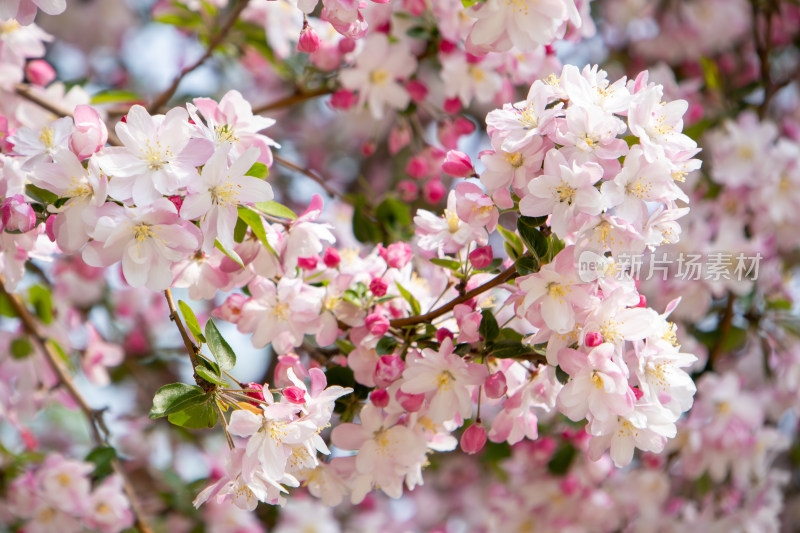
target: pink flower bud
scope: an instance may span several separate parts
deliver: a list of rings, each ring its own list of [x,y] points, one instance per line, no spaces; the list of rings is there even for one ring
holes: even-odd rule
[[[361,148],[362,155],[368,157],[372,155],[375,151],[376,147],[375,143],[371,141],[366,142],[362,143]]]
[[[305,391],[295,386],[291,386],[283,389],[283,395],[290,403],[297,404],[301,404],[305,403]]]
[[[31,205],[26,202],[24,196],[19,193],[5,199],[0,207],[0,219],[2,222],[2,227],[7,231],[17,231],[23,233],[30,231],[36,226],[36,215]]]
[[[493,259],[493,251],[490,245],[479,247],[469,253],[469,260],[473,267],[477,269],[482,269],[488,267],[491,263]]]
[[[444,162],[442,165],[442,170],[446,173],[454,177],[469,177],[474,175],[475,173],[470,157],[462,152],[454,150],[448,151]]]
[[[382,297],[386,295],[388,287],[388,284],[381,278],[376,277],[371,280],[369,287],[371,292],[377,297]]]
[[[394,155],[410,143],[411,135],[411,129],[405,125],[399,125],[391,130],[388,140],[388,146],[390,154]]]
[[[454,97],[448,99],[444,101],[443,108],[446,113],[450,114],[454,114],[458,113],[461,109],[461,102],[458,97]]]
[[[169,196],[168,198],[173,204],[176,208],[179,212],[181,208],[183,203],[183,199],[182,197],[177,195],[172,195],[174,196]]]
[[[55,231],[54,227],[57,215],[54,214],[49,216],[46,220],[45,225],[45,231],[48,238],[52,243],[56,241]]]
[[[374,389],[369,395],[370,401],[377,407],[381,408],[385,408],[389,404],[390,398],[388,392],[384,389]]]
[[[325,251],[323,255],[323,261],[325,265],[329,268],[334,268],[340,264],[341,258],[339,252],[334,248],[328,247]]]
[[[314,256],[302,257],[298,258],[297,263],[300,268],[306,270],[311,270],[316,269],[319,260],[319,256],[315,255]]]
[[[450,338],[452,341],[454,338],[454,334],[449,329],[445,328],[439,328],[436,332],[436,338],[439,343],[443,342],[445,338]]]
[[[415,103],[419,103],[423,101],[426,97],[428,93],[428,89],[422,82],[415,80],[411,80],[406,83],[406,89],[408,92],[412,101]]]
[[[631,389],[637,401],[638,400],[644,395],[644,393],[640,388],[630,386]]]
[[[475,123],[468,119],[464,117],[459,117],[454,120],[454,125],[456,132],[460,135],[467,135],[472,133],[475,131],[476,127]]]
[[[412,250],[409,244],[402,242],[397,242],[389,245],[388,247],[381,249],[380,254],[390,268],[402,268],[412,259]]]
[[[588,347],[593,348],[603,343],[602,335],[598,332],[588,332],[585,337],[585,345]]]
[[[644,295],[639,294],[639,303],[635,306],[633,307],[639,308],[643,308],[647,307],[647,300],[645,295]]]
[[[403,8],[407,11],[413,16],[418,17],[422,15],[425,11],[427,7],[425,0],[403,0]]]
[[[245,391],[245,395],[262,402],[265,401],[263,390],[263,386],[259,384],[254,382],[246,383],[243,388]],[[256,405],[256,402],[251,402]]]
[[[378,313],[372,313],[365,318],[365,325],[372,335],[383,336],[388,331],[390,324],[388,319],[385,315]]]
[[[476,423],[469,426],[463,433],[460,441],[461,449],[468,454],[474,454],[480,451],[485,446],[487,439],[487,434],[485,429],[481,423]]]
[[[446,190],[440,179],[432,179],[423,186],[423,197],[428,204],[437,204],[446,196]]]
[[[413,156],[408,162],[405,168],[405,172],[414,179],[422,179],[426,177],[430,174],[430,166],[427,160],[421,156]]]
[[[416,412],[421,408],[425,400],[425,394],[410,394],[398,389],[395,396],[399,404],[408,412]]]
[[[449,54],[453,52],[457,48],[454,42],[443,39],[439,46],[439,51],[444,54]]]
[[[396,187],[401,196],[401,200],[409,203],[415,201],[419,196],[419,188],[417,184],[410,180],[404,180],[399,182]]]
[[[212,315],[214,316],[235,324],[239,322],[243,306],[248,298],[242,294],[232,294],[227,298],[223,304],[212,311]]]
[[[297,47],[297,51],[304,53],[312,53],[317,51],[320,46],[320,38],[311,26],[305,23],[301,32]]]
[[[77,105],[73,113],[75,128],[70,137],[70,149],[74,153],[81,159],[87,158],[102,148],[106,143],[108,139],[108,131],[104,121],[101,118],[99,114],[93,107],[86,105]]]
[[[52,66],[47,61],[38,59],[28,62],[25,68],[25,73],[27,78],[32,84],[40,86],[46,86],[56,78],[56,73]]]
[[[401,358],[395,355],[382,355],[379,359],[375,370],[373,374],[373,378],[377,386],[384,388],[389,386],[400,378],[405,368],[405,364]]]
[[[497,371],[486,379],[484,383],[484,391],[487,397],[493,399],[498,399],[505,395],[508,389],[505,374],[501,371]]]
[[[343,38],[338,42],[338,46],[340,53],[345,54],[351,52],[355,49],[356,45],[356,40],[348,38]]]
[[[345,89],[341,89],[333,93],[330,100],[330,105],[334,108],[344,110],[351,108],[357,102],[357,98],[354,92]]]
[[[586,337],[583,342],[587,347],[592,348],[596,346],[600,346],[603,342],[603,337],[599,331],[591,331],[585,335]]]

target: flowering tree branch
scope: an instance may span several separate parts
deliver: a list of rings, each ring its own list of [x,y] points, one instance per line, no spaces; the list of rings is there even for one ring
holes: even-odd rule
[[[280,165],[300,173],[310,178],[324,189],[330,196],[343,201],[347,201],[342,194],[334,189],[327,183],[327,179],[321,176],[314,171],[300,166],[276,154],[273,157],[275,162]]]
[[[516,269],[516,265],[512,265],[491,280],[467,292],[436,309],[424,314],[405,318],[391,320],[389,324],[393,327],[402,327],[430,322],[452,310],[458,305],[467,301],[484,292],[516,278],[519,274]]]
[[[45,357],[61,383],[77,404],[88,420],[93,439],[97,446],[108,446],[108,430],[102,419],[102,410],[92,408],[81,395],[71,378],[61,363],[59,354],[56,353],[52,342],[40,332],[39,326],[36,321],[18,295],[8,292],[5,288],[5,278],[0,274],[0,291],[7,299],[34,344]],[[121,479],[135,517],[137,529],[142,533],[151,533],[152,530],[144,517],[141,504],[131,483],[118,461],[115,457],[112,461],[113,470]]]
[[[165,296],[170,312],[170,318],[176,325],[189,355],[193,368],[198,364],[198,357],[197,355],[199,351],[198,347],[194,344],[181,320],[176,308],[170,288],[164,291]]]
[[[233,8],[227,20],[217,33],[210,37],[205,53],[200,58],[190,65],[182,69],[173,81],[171,85],[154,99],[148,108],[151,113],[156,112],[166,105],[169,100],[175,93],[184,77],[198,68],[211,56],[216,48],[224,42],[230,32],[244,9],[248,6],[249,0],[240,0]]]

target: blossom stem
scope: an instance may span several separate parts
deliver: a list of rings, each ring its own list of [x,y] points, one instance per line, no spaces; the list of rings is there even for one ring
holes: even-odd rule
[[[33,342],[44,355],[62,385],[77,404],[88,420],[94,442],[99,447],[108,446],[108,430],[102,418],[102,414],[105,409],[92,409],[80,393],[61,362],[61,356],[55,351],[54,344],[45,336],[41,333],[38,323],[18,295],[8,292],[5,288],[5,278],[0,274],[0,293],[5,296]],[[121,480],[135,518],[135,526],[142,533],[153,533],[144,516],[141,505],[132,484],[128,478],[118,459],[114,458],[112,462],[113,469]]]
[[[392,320],[390,321],[390,325],[394,327],[402,327],[414,325],[422,323],[428,323],[450,311],[457,305],[463,303],[480,294],[515,278],[519,276],[514,264],[491,280],[467,292],[436,309],[425,314]]]
[[[224,42],[233,27],[244,9],[248,6],[249,0],[240,0],[233,8],[227,20],[217,33],[213,34],[210,38],[204,54],[196,61],[183,69],[173,81],[171,85],[154,99],[148,108],[149,113],[157,113],[170,99],[175,93],[184,77],[198,68],[211,56],[216,48]]]

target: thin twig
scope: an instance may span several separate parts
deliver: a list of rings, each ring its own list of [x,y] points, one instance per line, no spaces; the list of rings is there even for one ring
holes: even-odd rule
[[[288,96],[260,106],[253,109],[253,114],[259,114],[277,109],[287,107],[321,96],[331,94],[334,90],[324,87],[322,88],[306,92],[298,90]]]
[[[8,292],[5,288],[5,278],[0,274],[0,291],[9,301],[15,313],[21,320],[25,330],[36,346],[42,352],[63,386],[78,405],[88,421],[95,444],[99,447],[108,445],[108,431],[102,419],[102,410],[92,409],[77,389],[74,383],[61,362],[60,355],[55,352],[53,345],[41,332],[37,321],[29,311],[18,295]],[[121,466],[119,460],[115,458],[111,461],[113,469],[122,481],[124,489],[128,497],[135,519],[136,528],[142,533],[153,533],[144,517],[141,505],[132,484]]]
[[[183,69],[173,81],[169,88],[168,88],[154,99],[148,108],[149,113],[156,113],[164,106],[175,93],[184,77],[201,66],[213,53],[216,48],[224,42],[243,10],[247,7],[249,0],[239,0],[239,3],[233,8],[228,19],[218,32],[211,37],[204,53],[198,60]]]
[[[504,271],[491,280],[467,292],[462,296],[457,297],[446,304],[426,314],[391,320],[389,324],[393,327],[401,327],[430,322],[452,310],[457,305],[463,303],[480,294],[486,291],[502,284],[519,276],[515,264]]]
[[[280,165],[298,172],[310,178],[322,187],[329,195],[342,201],[346,201],[342,194],[334,189],[328,184],[326,179],[315,172],[309,169],[300,166],[276,154],[274,156],[274,161]]]
[[[16,94],[29,101],[35,104],[49,112],[60,117],[73,117],[73,111],[63,108],[44,98],[36,94],[29,85],[23,84],[17,84],[15,87]],[[107,128],[108,132],[108,141],[111,146],[120,146],[121,143],[113,128]]]
[[[726,306],[718,325],[718,331],[719,335],[715,343],[709,352],[706,366],[706,370],[710,370],[717,361],[722,353],[726,338],[729,334],[734,316],[734,311],[735,295],[728,290]]]

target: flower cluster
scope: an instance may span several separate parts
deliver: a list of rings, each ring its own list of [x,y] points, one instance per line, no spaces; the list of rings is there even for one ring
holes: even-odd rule
[[[123,490],[121,479],[114,474],[92,488],[91,474],[96,470],[93,464],[64,458],[58,454],[50,454],[36,470],[26,470],[11,482],[7,499],[2,506],[14,519],[22,522],[25,531],[36,532],[52,532],[77,533],[86,529],[103,533],[118,533],[133,525],[133,517],[128,500]]]

